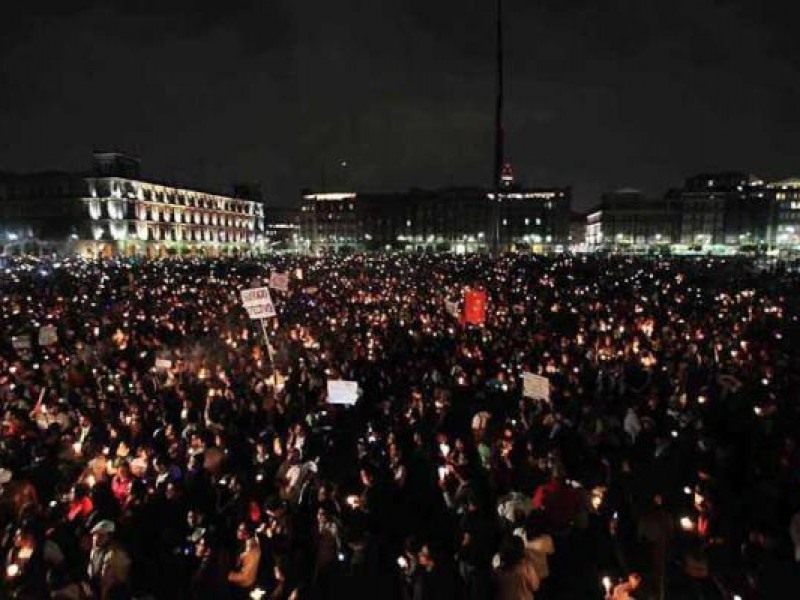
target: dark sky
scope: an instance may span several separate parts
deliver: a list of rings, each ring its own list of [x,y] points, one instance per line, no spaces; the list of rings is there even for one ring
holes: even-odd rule
[[[294,204],[302,187],[342,186],[373,190],[488,183],[491,177],[493,88],[493,0],[86,0],[50,2],[3,2],[0,11],[0,170],[86,169],[93,148],[123,148],[141,157],[145,171],[154,177],[220,188],[235,180],[261,180],[268,199],[276,204]],[[518,178],[532,185],[574,185],[578,209],[594,203],[601,191],[631,185],[656,196],[696,171],[741,168],[771,179],[800,173],[800,10],[757,0],[507,0],[507,152]]]

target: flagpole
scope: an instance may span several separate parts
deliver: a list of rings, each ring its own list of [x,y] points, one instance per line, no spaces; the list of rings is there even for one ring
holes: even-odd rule
[[[500,252],[500,231],[499,222],[500,218],[501,182],[502,171],[505,158],[504,145],[503,103],[504,105],[503,33],[502,0],[496,0],[496,77],[494,161],[492,188],[494,192],[494,197],[491,205],[490,216],[490,228],[491,246],[490,250],[493,256],[497,256]]]

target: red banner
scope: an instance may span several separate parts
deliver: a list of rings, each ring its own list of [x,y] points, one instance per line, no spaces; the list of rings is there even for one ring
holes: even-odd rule
[[[480,325],[485,322],[486,316],[487,294],[485,290],[467,290],[464,296],[465,300],[464,305],[464,309],[462,317],[462,323],[467,324]]]

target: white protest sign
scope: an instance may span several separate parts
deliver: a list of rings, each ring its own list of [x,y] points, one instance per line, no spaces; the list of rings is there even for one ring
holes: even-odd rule
[[[327,380],[327,391],[328,395],[327,402],[331,404],[355,405],[358,395],[358,383],[355,381],[341,380]]]
[[[272,272],[270,276],[269,287],[283,292],[288,292],[289,288],[289,278],[288,273],[282,272]]]
[[[529,398],[536,400],[540,399],[550,402],[550,383],[548,378],[528,372],[522,372],[523,382],[523,396]]]
[[[56,343],[58,340],[58,335],[55,326],[51,325],[45,325],[40,328],[38,336],[38,342],[40,346],[49,346]]]
[[[460,313],[457,302],[448,300],[445,300],[445,307],[448,313],[455,318],[460,318]]]
[[[242,290],[241,295],[243,306],[248,312],[251,319],[263,319],[276,316],[276,312],[270,295],[269,288],[265,287],[255,288]]]
[[[164,358],[156,358],[155,363],[155,368],[158,370],[165,371],[171,369],[173,365],[172,360]]]

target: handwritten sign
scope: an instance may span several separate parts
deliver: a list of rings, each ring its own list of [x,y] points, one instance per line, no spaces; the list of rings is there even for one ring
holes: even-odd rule
[[[550,382],[548,378],[528,372],[522,372],[523,382],[523,396],[532,399],[550,401]]]
[[[268,286],[243,290],[241,293],[242,304],[252,319],[263,319],[273,317],[277,314],[274,307]]]

